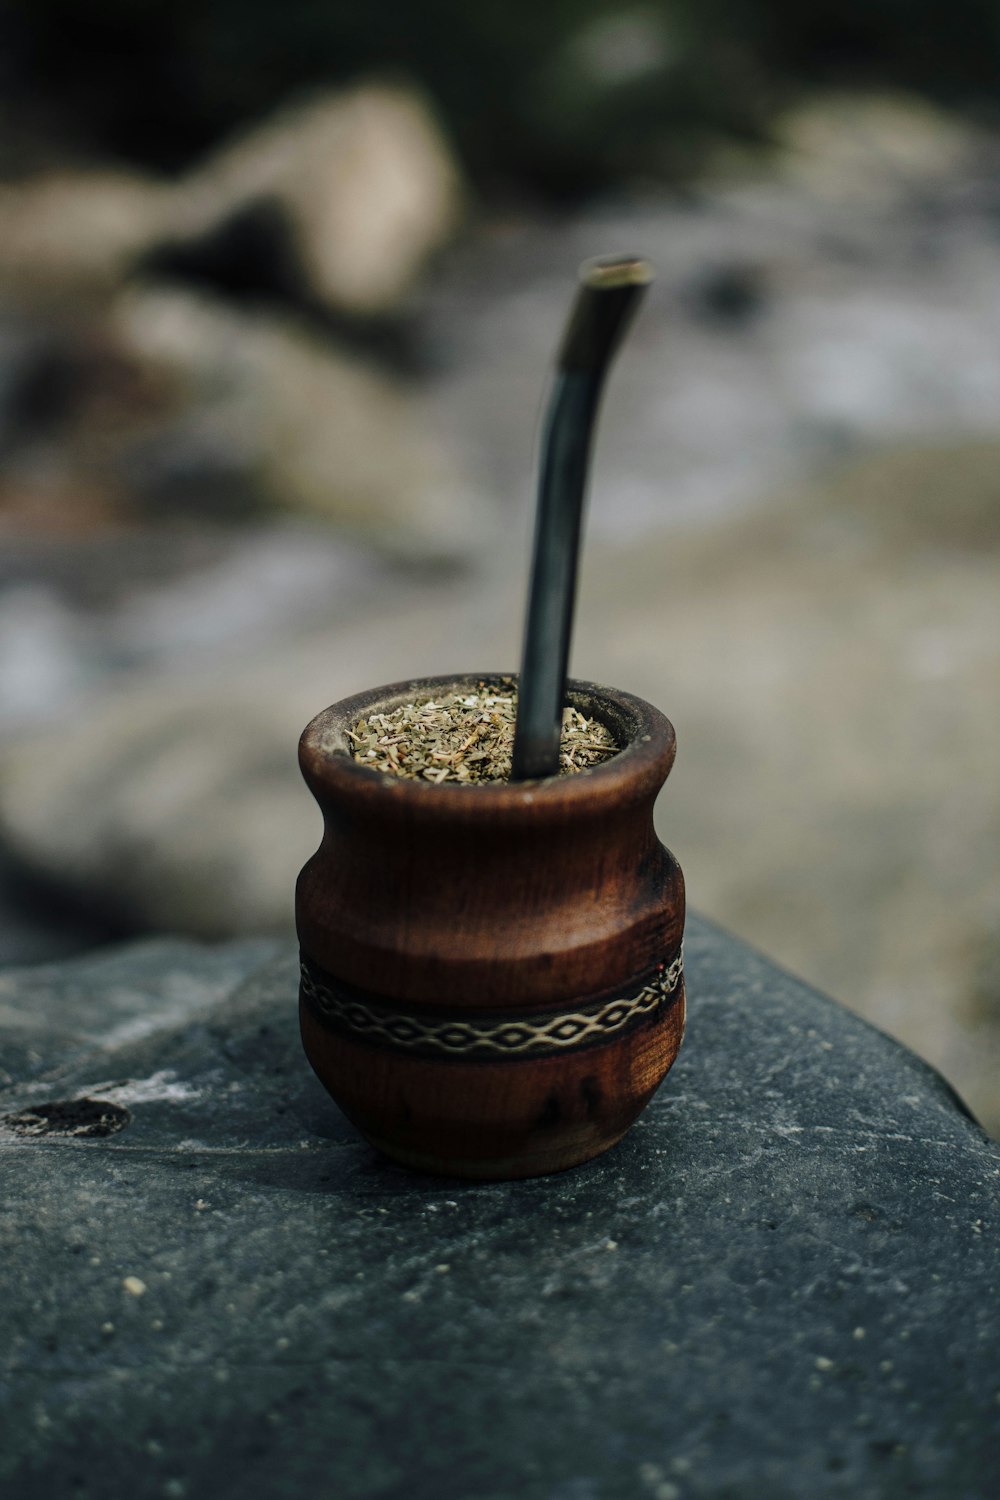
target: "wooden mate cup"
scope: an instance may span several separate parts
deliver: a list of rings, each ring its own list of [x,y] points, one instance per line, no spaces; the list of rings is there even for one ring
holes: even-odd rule
[[[684,886],[680,867],[653,832],[653,804],[675,758],[675,731],[659,710],[623,691],[570,681],[565,701],[608,727],[622,749],[608,761],[575,774],[471,786],[404,779],[370,769],[352,758],[348,732],[361,718],[415,701],[505,680],[487,676],[424,679],[364,692],[332,706],[309,723],[299,744],[302,773],[324,816],[324,841],[298,877],[296,913],[301,952],[300,1020],[303,1043],[312,1068],[344,1112],[373,1145],[402,1164],[428,1172],[484,1179],[529,1177],[568,1168],[606,1151],[619,1140],[662,1082],[681,1046],[685,1009],[682,951]]]

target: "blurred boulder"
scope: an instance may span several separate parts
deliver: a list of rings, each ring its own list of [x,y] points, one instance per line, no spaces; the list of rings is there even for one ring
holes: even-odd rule
[[[259,312],[239,311],[211,297],[182,289],[149,287],[126,293],[114,311],[115,334],[133,359],[173,382],[182,396],[171,419],[137,432],[119,454],[126,486],[148,508],[175,513],[179,508],[210,512],[219,495],[230,512],[238,503],[298,509],[337,523],[338,527],[397,555],[460,558],[476,549],[488,524],[488,509],[481,493],[465,478],[452,446],[436,433],[419,396],[361,358],[336,349],[289,320]]]
[[[484,595],[480,578],[425,588],[416,601],[412,588],[374,583],[336,632],[320,631],[214,670],[104,696],[59,729],[6,747],[0,772],[0,837],[21,868],[103,917],[112,916],[140,930],[186,931],[208,938],[288,930],[292,921],[292,894],[297,871],[320,842],[320,815],[297,773],[296,744],[304,724],[329,703],[382,679],[507,663],[514,648],[507,597]]]
[[[364,317],[391,312],[410,289],[428,256],[443,245],[458,226],[461,198],[459,177],[452,155],[426,104],[412,90],[367,84],[278,114],[216,153],[179,185],[169,235],[157,258],[217,284],[283,293],[337,312]]]
[[[779,148],[779,165],[790,182],[822,198],[875,201],[889,207],[894,199],[946,182],[972,165],[980,135],[968,122],[922,98],[902,93],[858,93],[821,93],[777,118],[769,131]]]
[[[214,938],[228,932],[270,931],[288,926],[296,843],[309,819],[293,777],[294,743],[269,731],[270,704],[235,707],[221,696],[215,708],[163,691],[124,697],[83,722],[73,738],[80,758],[75,774],[61,755],[62,733],[49,736],[34,776],[28,760],[15,759],[9,784],[13,797],[9,833],[21,867],[47,887],[74,889],[81,911],[143,929],[178,929]]]
[[[388,554],[428,558],[464,559],[480,544],[492,521],[484,493],[466,478],[455,445],[432,418],[424,395],[363,356],[345,350],[277,309],[243,308],[187,287],[139,284],[108,298],[85,316],[38,319],[0,349],[0,534],[26,535],[33,528],[61,534],[183,518],[211,523],[241,521],[258,513],[298,511],[329,523]]]
[[[139,265],[151,265],[231,291],[277,295],[299,305],[362,319],[392,312],[411,289],[427,258],[449,239],[459,223],[462,194],[458,170],[448,146],[423,98],[406,88],[371,84],[324,95],[266,119],[173,183],[122,170],[58,172],[0,186],[0,270],[8,291],[65,295],[109,290]]]
[[[175,194],[171,189],[135,172],[109,171],[50,173],[22,182],[0,184],[0,271],[7,299],[60,298],[106,292],[117,285],[139,257],[164,234],[171,219]]]
[[[63,530],[58,511],[89,495],[85,514],[128,520],[183,515],[230,521],[262,508],[293,508],[316,514],[392,552],[454,557],[475,547],[485,512],[450,446],[432,430],[422,401],[409,389],[329,336],[333,324],[388,316],[408,293],[427,258],[456,228],[460,182],[449,152],[425,105],[406,89],[370,85],[320,97],[258,126],[171,186],[123,172],[66,174],[0,187],[0,269],[11,305],[0,333],[0,510],[19,527],[36,517]]]

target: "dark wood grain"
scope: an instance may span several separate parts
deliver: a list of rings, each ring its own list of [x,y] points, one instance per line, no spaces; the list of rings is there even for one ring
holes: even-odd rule
[[[321,1080],[359,1129],[385,1153],[420,1169],[477,1177],[516,1177],[558,1170],[597,1155],[620,1138],[666,1074],[680,1045],[684,1013],[683,979],[653,1003],[651,994],[679,953],[685,918],[681,869],[654,834],[651,810],[674,758],[674,729],[659,711],[627,693],[571,682],[568,701],[609,725],[624,750],[602,765],[572,776],[541,781],[467,786],[402,780],[364,767],[350,757],[346,732],[360,716],[497,677],[483,677],[413,681],[353,697],[323,712],[306,728],[299,748],[303,774],[324,815],[323,842],[298,879],[296,910],[301,950],[310,967],[300,1009],[305,1052]],[[469,1029],[489,1038],[469,1051]]]

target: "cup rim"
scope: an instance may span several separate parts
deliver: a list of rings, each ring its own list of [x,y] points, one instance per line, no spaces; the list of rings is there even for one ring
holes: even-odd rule
[[[516,673],[488,672],[453,673],[405,680],[352,694],[322,711],[306,726],[299,743],[299,761],[305,779],[314,791],[321,789],[329,797],[346,796],[369,807],[371,811],[396,809],[442,816],[487,814],[541,805],[550,812],[583,810],[611,798],[615,801],[639,799],[660,788],[673,764],[676,748],[674,727],[661,711],[629,692],[578,679],[567,681],[567,697],[573,705],[600,719],[617,734],[627,733],[625,746],[604,762],[570,774],[516,782],[438,783],[395,776],[357,762],[350,753],[347,730],[372,711],[388,711],[422,695],[482,686],[516,687]]]

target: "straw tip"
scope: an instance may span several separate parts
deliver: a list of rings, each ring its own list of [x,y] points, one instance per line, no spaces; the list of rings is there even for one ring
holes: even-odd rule
[[[629,286],[646,287],[655,279],[655,269],[649,260],[631,256],[602,256],[585,261],[580,268],[579,275],[581,283],[592,290],[611,290]]]

